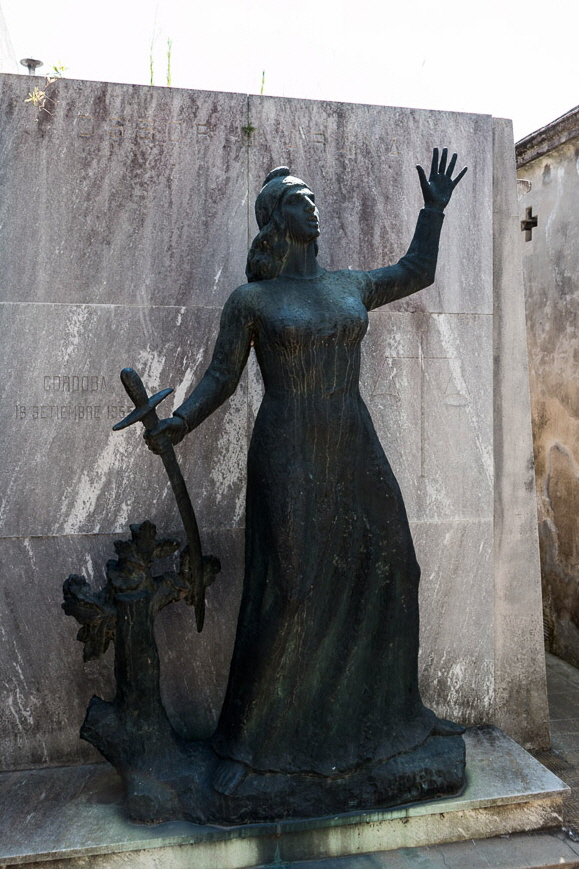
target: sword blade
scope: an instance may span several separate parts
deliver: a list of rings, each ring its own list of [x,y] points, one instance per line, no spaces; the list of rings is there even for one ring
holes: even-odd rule
[[[192,580],[192,597],[195,610],[196,624],[198,632],[202,630],[205,613],[205,587],[201,544],[198,526],[193,508],[186,485],[176,458],[173,446],[169,444],[167,449],[160,454],[173,491],[186,534],[189,547],[189,555]]]
[[[186,534],[189,551],[189,567],[191,575],[191,596],[195,611],[197,631],[201,631],[204,623],[205,609],[205,587],[204,566],[199,531],[194,511],[183,476],[178,463],[172,443],[166,438],[160,454],[174,494]],[[174,390],[167,389],[148,398],[145,388],[138,374],[132,368],[125,368],[121,373],[121,379],[127,393],[135,405],[135,410],[112,429],[118,430],[140,420],[147,431],[153,430],[159,421],[155,406]]]

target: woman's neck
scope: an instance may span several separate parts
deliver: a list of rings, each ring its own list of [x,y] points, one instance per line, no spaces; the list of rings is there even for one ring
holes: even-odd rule
[[[282,267],[279,276],[301,278],[307,278],[316,277],[322,271],[317,262],[315,250],[315,242],[304,244],[288,238],[288,250]]]

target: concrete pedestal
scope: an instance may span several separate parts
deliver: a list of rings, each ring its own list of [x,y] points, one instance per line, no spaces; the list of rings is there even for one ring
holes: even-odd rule
[[[104,764],[1,774],[0,797],[4,809],[0,830],[0,868],[19,866],[49,869],[151,869],[162,866],[166,869],[201,867],[205,869],[236,869],[305,860],[356,855],[456,841],[461,841],[559,826],[562,800],[569,788],[497,728],[486,727],[469,730],[465,736],[467,748],[467,785],[462,796],[389,810],[359,813],[299,821],[228,828],[204,827],[184,822],[172,822],[151,828],[135,826],[123,820],[121,783],[111,767]]]

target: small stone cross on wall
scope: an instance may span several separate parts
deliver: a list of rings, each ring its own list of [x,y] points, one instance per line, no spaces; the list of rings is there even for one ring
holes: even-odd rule
[[[525,213],[525,218],[521,222],[521,231],[525,231],[525,241],[529,241],[532,240],[532,230],[537,226],[538,222],[537,216],[532,216],[532,207],[527,207]]]

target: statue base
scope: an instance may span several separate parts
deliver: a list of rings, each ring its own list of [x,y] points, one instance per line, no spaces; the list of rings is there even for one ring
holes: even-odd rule
[[[204,824],[213,823],[230,825],[324,816],[360,810],[383,808],[458,794],[464,785],[465,749],[460,726],[433,718],[432,726],[440,728],[416,748],[384,761],[375,761],[329,777],[313,773],[288,773],[256,771],[218,756],[208,741],[185,741],[174,729],[163,706],[160,688],[160,664],[154,630],[154,617],[161,608],[176,600],[194,601],[188,550],[181,552],[179,572],[168,570],[155,577],[153,563],[177,552],[179,541],[157,538],[155,525],[147,521],[131,527],[131,540],[114,542],[119,559],[106,562],[107,584],[99,591],[93,590],[85,578],[72,573],[64,584],[64,610],[82,624],[77,638],[85,644],[85,661],[99,656],[114,641],[116,693],[112,703],[93,696],[80,735],[91,744],[117,769],[125,786],[127,814],[132,821],[147,825],[180,819]],[[219,569],[218,561],[210,556],[203,559],[203,583],[208,586]]]
[[[359,810],[383,808],[455,795],[462,790],[465,779],[465,745],[461,736],[432,736],[415,750],[379,763],[369,764],[334,778],[311,774],[261,773],[247,769],[229,793],[220,792],[213,785],[221,761],[208,744],[199,742],[183,745],[174,760],[175,776],[170,775],[166,753],[157,768],[150,760],[146,771],[122,770],[126,793],[126,808],[129,818],[136,823],[151,824],[180,819],[206,824],[217,823],[227,825],[316,817]]]
[[[0,773],[0,790],[4,797],[0,821],[0,865],[23,869],[64,869],[139,869],[154,866],[244,867],[306,865],[301,861],[329,860],[333,864],[360,865],[360,854],[369,865],[439,865],[468,866],[559,865],[562,854],[568,855],[568,866],[574,865],[577,857],[557,835],[532,833],[528,840],[524,831],[560,827],[563,803],[570,789],[509,738],[495,728],[471,728],[464,733],[467,757],[467,784],[460,796],[390,809],[334,814],[320,818],[241,826],[201,826],[181,820],[155,826],[142,826],[127,822],[123,789],[117,773],[107,763]]]

